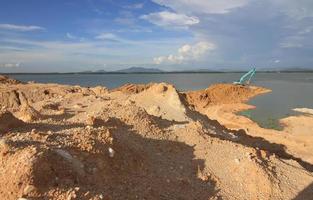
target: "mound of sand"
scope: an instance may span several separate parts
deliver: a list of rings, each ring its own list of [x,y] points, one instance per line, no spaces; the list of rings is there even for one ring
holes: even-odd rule
[[[269,92],[270,90],[263,88],[250,86],[246,86],[230,84],[216,84],[211,86],[204,90],[193,91],[189,92],[186,93],[187,100],[190,104],[195,105],[195,106],[204,108],[210,105],[222,104],[235,103],[241,103],[246,101],[253,97],[262,93]]]
[[[13,114],[8,111],[2,111],[4,110],[0,111],[0,136],[5,132],[13,128],[18,128],[23,126],[24,124],[21,120],[17,119]]]
[[[17,84],[21,83],[21,82],[17,80],[11,79],[10,78],[6,76],[0,75],[0,84]]]
[[[95,95],[100,96],[102,96],[108,93],[109,91],[106,87],[99,86],[95,87],[89,89],[95,93]]]
[[[165,83],[142,85],[129,85],[109,92],[104,88],[84,88],[77,86],[68,86],[52,84],[29,84],[0,84],[0,94],[9,100],[0,99],[0,102],[9,106],[13,113],[3,111],[0,115],[0,130],[10,131],[0,135],[0,195],[2,199],[15,200],[19,198],[63,200],[76,199],[88,200],[115,199],[197,199],[201,200],[214,199],[309,199],[312,195],[306,191],[312,191],[313,173],[312,165],[288,153],[283,145],[266,140],[261,137],[250,136],[244,131],[229,130],[216,121],[211,120],[202,113],[193,110],[192,106],[228,105],[232,101],[237,101],[236,96],[243,101],[257,93],[247,88],[229,85],[216,85],[206,90],[190,92],[183,94],[177,91],[174,86]],[[21,113],[28,117],[29,124],[24,123],[13,116]],[[260,93],[264,90],[256,88]],[[225,103],[219,105],[219,100]],[[19,110],[14,110],[15,105]]]
[[[178,122],[185,121],[189,121],[189,118],[187,117],[186,110],[187,109],[183,103],[182,104],[181,98],[178,92],[173,85],[168,84],[164,83],[160,83],[158,84],[151,84],[145,87],[146,89],[131,98],[137,105],[143,108],[151,115],[160,117],[164,119],[178,121]]]

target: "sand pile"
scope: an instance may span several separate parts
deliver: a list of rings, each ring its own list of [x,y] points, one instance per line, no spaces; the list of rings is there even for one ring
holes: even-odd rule
[[[18,119],[8,111],[1,110],[0,113],[0,136],[11,129],[16,128],[22,127],[25,124],[20,120]]]
[[[246,86],[230,84],[216,84],[211,86],[204,90],[193,91],[189,92],[186,93],[187,100],[190,104],[195,105],[195,106],[204,108],[210,105],[222,104],[235,103],[241,103],[246,101],[253,97],[262,93],[268,92],[270,90],[263,88],[250,86]]]
[[[110,91],[105,87],[97,86],[89,89],[94,92],[94,94],[98,96],[102,96],[108,93]]]
[[[173,85],[164,83],[123,87],[117,90],[108,91],[104,88],[87,88],[50,84],[36,84],[30,83],[21,85],[10,84],[0,85],[0,93],[17,93],[18,108],[25,106],[41,116],[25,124],[12,115],[19,115],[19,110],[12,110],[13,114],[4,111],[0,116],[0,128],[7,131],[0,138],[0,195],[2,199],[15,200],[19,198],[64,200],[69,199],[95,200],[106,199],[191,199],[205,200],[210,199],[291,199],[298,197],[312,197],[305,191],[311,188],[309,184],[313,182],[313,173],[309,165],[287,153],[283,145],[272,143],[260,137],[249,136],[246,132],[229,130],[217,122],[209,119],[203,114],[192,109],[187,100],[192,100],[191,104],[212,105],[201,101],[217,102],[218,98],[224,95],[216,89],[208,89],[213,92],[206,98],[201,97],[200,91],[183,94],[177,91]],[[235,88],[225,85],[225,97],[235,98],[235,94],[250,96],[252,92],[242,88]],[[221,84],[218,89],[223,89]]]
[[[0,107],[3,108],[8,108],[12,110],[18,110],[18,109],[21,104],[19,97],[19,93],[15,90],[10,90],[12,91],[1,91],[0,94]]]
[[[145,87],[146,89],[131,98],[138,106],[142,107],[151,115],[157,116],[167,120],[182,121],[188,121],[189,119],[186,113],[186,108],[182,102],[180,96],[178,92],[173,85],[162,83],[157,84],[151,84]]]
[[[21,83],[21,82],[17,80],[11,79],[10,78],[6,76],[0,75],[0,84],[17,84]]]

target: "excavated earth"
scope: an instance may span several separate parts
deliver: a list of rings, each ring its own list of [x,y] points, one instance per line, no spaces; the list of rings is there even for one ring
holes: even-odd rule
[[[269,91],[264,88],[238,86],[227,84],[214,85],[205,90],[184,93],[177,91],[173,85],[162,83],[153,83],[146,85],[137,85],[129,84],[110,91],[104,87],[84,88],[85,87],[52,84],[24,83],[0,76],[0,199],[12,200],[51,199],[55,200],[86,199],[98,200],[103,199],[193,199],[197,200],[216,199],[274,199],[313,199],[313,184],[312,153],[303,145],[296,151],[284,143],[280,143],[277,138],[286,139],[282,133],[268,132],[262,137],[261,130],[251,126],[238,128],[241,124],[234,119],[232,124],[226,121],[226,116],[234,116],[234,109],[224,110],[223,115],[211,113],[218,106],[243,105],[250,97]],[[297,129],[288,129],[286,124],[286,128],[292,135]]]

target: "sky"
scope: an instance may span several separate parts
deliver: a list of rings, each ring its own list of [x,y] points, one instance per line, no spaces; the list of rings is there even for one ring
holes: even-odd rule
[[[228,69],[247,69],[252,67],[263,68],[300,67],[313,69],[313,0],[307,0],[137,0],[24,0],[0,0],[0,72],[70,72],[96,70],[116,70],[135,66],[138,67],[157,68],[165,70]]]

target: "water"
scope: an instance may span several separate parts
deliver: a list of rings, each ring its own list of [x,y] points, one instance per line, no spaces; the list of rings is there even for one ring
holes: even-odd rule
[[[241,114],[247,116],[258,123],[261,127],[279,129],[278,119],[297,114],[297,113],[291,110],[294,108],[304,107],[313,109],[313,73],[257,73],[256,77],[253,80],[253,84],[272,89],[272,92],[267,94],[261,95],[251,100],[249,104],[256,106],[256,109],[241,112]],[[228,83],[239,79],[242,74],[236,73],[188,73],[184,74],[179,73],[175,74],[60,74],[38,75],[10,75],[14,78],[23,81],[33,81],[44,83],[55,83],[86,86],[94,86],[101,85],[110,88],[118,87],[126,83],[138,83],[161,82],[166,82],[174,84],[178,90],[184,91],[201,89],[205,88],[214,83]]]

